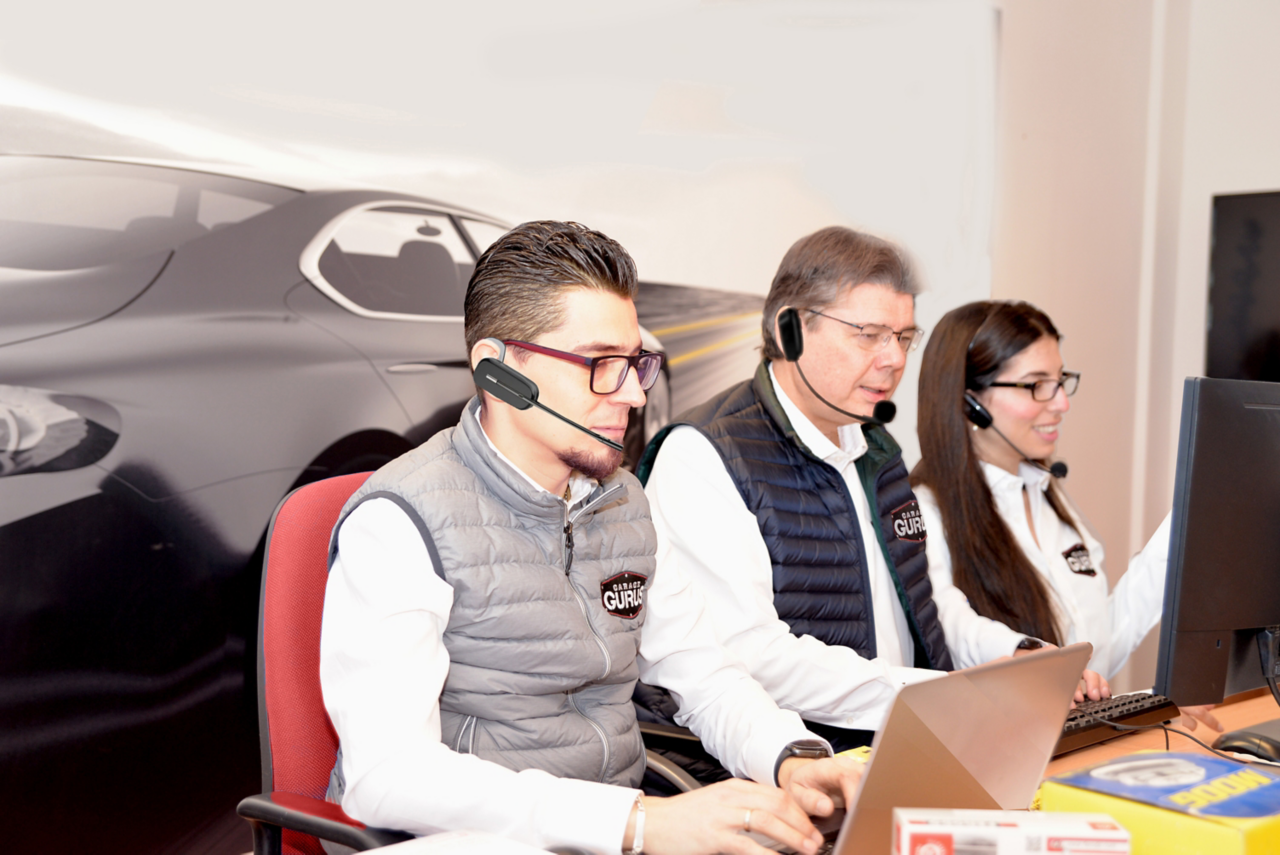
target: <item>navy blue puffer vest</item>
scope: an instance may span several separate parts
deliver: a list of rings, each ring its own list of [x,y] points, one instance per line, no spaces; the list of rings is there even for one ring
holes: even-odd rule
[[[657,436],[645,451],[636,473],[645,481],[667,432],[680,425],[694,426],[714,444],[748,509],[755,515],[772,561],[775,608],[795,635],[811,635],[827,644],[848,646],[865,658],[876,657],[874,625],[865,553],[854,506],[842,475],[803,445],[783,411],[770,380],[767,363],[762,363],[754,378],[725,391],[687,413]],[[872,522],[887,562],[915,642],[915,666],[952,670],[928,575],[923,528],[900,448],[882,427],[865,428],[869,449],[856,463],[859,476],[878,518]]]

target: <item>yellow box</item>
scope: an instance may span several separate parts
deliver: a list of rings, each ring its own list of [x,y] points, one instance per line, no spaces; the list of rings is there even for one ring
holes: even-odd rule
[[[1107,813],[1131,833],[1133,855],[1255,855],[1262,853],[1280,853],[1280,775],[1266,768],[1206,755],[1160,752],[1137,752],[1045,781],[1040,793],[1043,810]]]

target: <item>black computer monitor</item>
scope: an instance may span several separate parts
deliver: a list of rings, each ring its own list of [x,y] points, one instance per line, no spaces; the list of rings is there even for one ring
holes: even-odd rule
[[[1276,646],[1280,641],[1280,383],[1201,378],[1185,380],[1173,510],[1171,542],[1155,689],[1181,706],[1221,702],[1228,695],[1269,685],[1280,703],[1275,671],[1280,664]]]

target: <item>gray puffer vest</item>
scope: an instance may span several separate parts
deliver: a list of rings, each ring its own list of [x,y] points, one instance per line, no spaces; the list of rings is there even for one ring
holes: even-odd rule
[[[479,402],[473,399],[459,424],[378,470],[349,500],[333,533],[329,564],[336,558],[337,530],[349,514],[364,501],[385,497],[400,506],[419,528],[434,566],[422,570],[437,573],[454,589],[454,603],[443,639],[451,664],[440,699],[443,741],[453,750],[476,755],[514,770],[539,769],[562,776],[636,787],[644,771],[644,751],[631,702],[646,594],[655,570],[656,540],[645,495],[631,474],[621,470],[599,484],[589,497],[567,510],[564,500],[536,488],[491,449],[478,423]]]

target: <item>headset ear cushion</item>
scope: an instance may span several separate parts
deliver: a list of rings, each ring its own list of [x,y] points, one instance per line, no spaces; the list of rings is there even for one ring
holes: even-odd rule
[[[993,418],[990,412],[967,390],[964,394],[965,417],[976,426],[981,429],[985,429],[991,426],[993,422]]]
[[[786,361],[791,362],[797,361],[803,353],[803,336],[800,316],[798,311],[792,307],[787,307],[779,313],[777,319],[778,331],[780,339],[779,343]]]

